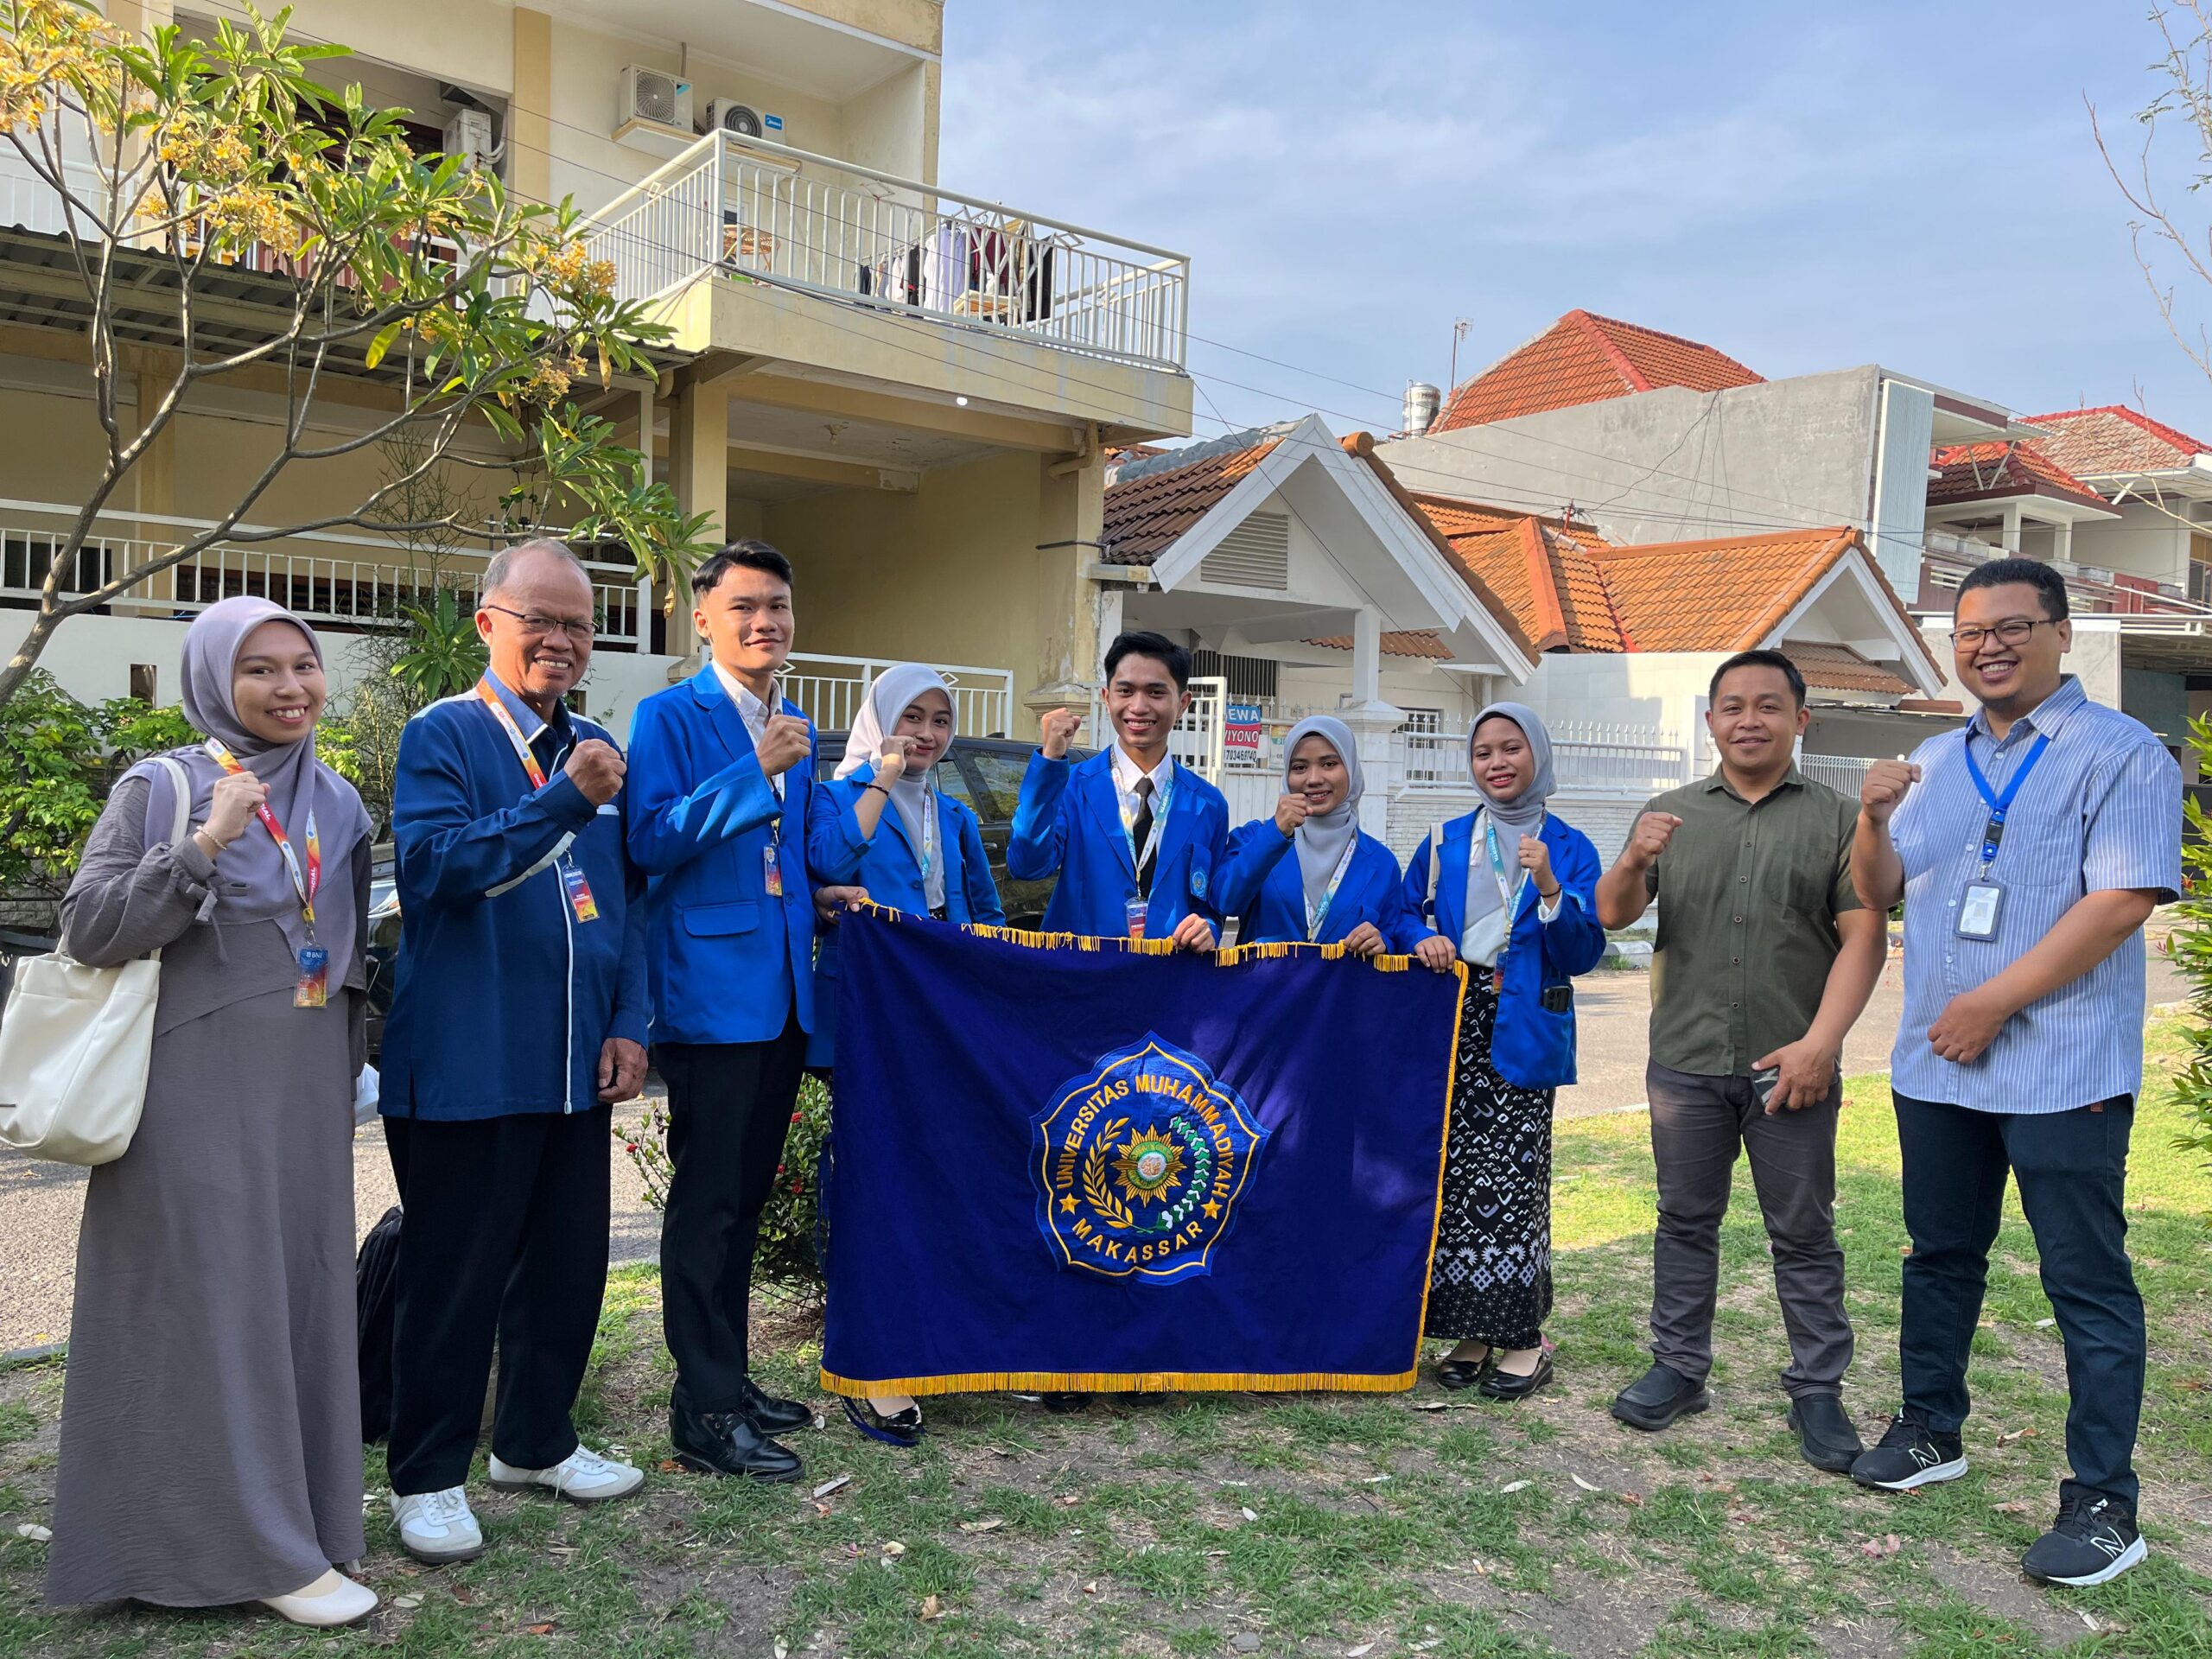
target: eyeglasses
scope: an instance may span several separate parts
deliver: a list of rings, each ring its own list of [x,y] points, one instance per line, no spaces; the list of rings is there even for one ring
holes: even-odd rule
[[[590,640],[595,634],[596,626],[594,620],[546,616],[539,613],[518,612],[505,607],[485,601],[483,608],[508,615],[518,620],[525,632],[537,638],[559,632],[574,639]]]
[[[1990,627],[1969,626],[1952,630],[1948,636],[1956,651],[1969,652],[1978,649],[1984,640],[1993,635],[2004,645],[2018,645],[2028,640],[2035,628],[2041,626],[2055,626],[2056,619],[2026,619],[2014,618],[2003,620]]]

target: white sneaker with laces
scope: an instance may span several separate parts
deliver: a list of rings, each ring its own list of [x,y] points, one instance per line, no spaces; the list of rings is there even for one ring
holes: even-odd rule
[[[496,1491],[516,1492],[540,1487],[575,1503],[587,1505],[627,1497],[638,1490],[643,1482],[643,1473],[633,1466],[598,1455],[580,1444],[567,1458],[550,1468],[531,1470],[508,1465],[495,1454],[489,1459],[489,1482]]]
[[[417,1560],[434,1565],[470,1560],[483,1554],[485,1547],[480,1528],[467,1503],[462,1486],[427,1493],[392,1497],[392,1507],[403,1548]]]
[[[314,1582],[288,1594],[263,1599],[263,1604],[292,1623],[311,1627],[333,1628],[353,1623],[375,1611],[379,1599],[372,1589],[334,1570],[327,1570]]]

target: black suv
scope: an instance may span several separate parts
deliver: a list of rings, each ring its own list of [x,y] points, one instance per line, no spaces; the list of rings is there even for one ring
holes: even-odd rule
[[[955,739],[947,760],[938,766],[938,785],[969,804],[976,814],[1001,900],[1012,926],[1038,927],[1054,884],[1052,878],[1033,882],[1012,878],[1005,867],[1006,850],[1022,779],[1034,745],[999,738]],[[400,915],[390,843],[375,848],[368,922],[368,1039],[372,1059],[380,1048],[384,1021],[389,1009],[400,934]],[[828,778],[844,753],[845,733],[817,734],[817,777]],[[1071,759],[1083,759],[1083,751],[1071,750]]]

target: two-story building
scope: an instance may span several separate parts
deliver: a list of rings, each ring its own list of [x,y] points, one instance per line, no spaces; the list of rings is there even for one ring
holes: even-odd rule
[[[1097,672],[1098,556],[1106,451],[1191,429],[1192,383],[1183,370],[1189,263],[1181,255],[989,199],[990,180],[938,181],[943,23],[941,0],[652,0],[543,9],[491,0],[302,0],[291,16],[294,35],[353,48],[321,72],[410,115],[426,148],[468,152],[530,199],[573,201],[592,219],[587,244],[673,333],[662,373],[582,392],[722,535],[766,537],[797,564],[800,647],[789,687],[825,727],[846,724],[872,664],[913,658],[946,665],[961,686],[963,728],[977,734],[1025,727],[1033,709],[1086,696]],[[79,318],[60,304],[57,203],[20,169],[1,171],[0,300],[0,647],[20,637],[55,533],[90,490],[100,452]],[[417,556],[373,533],[327,534],[216,550],[59,632],[43,662],[78,695],[173,696],[181,617],[225,592],[264,592],[344,635],[409,594]],[[140,467],[101,533],[151,543],[217,518],[270,448],[276,398],[248,378],[207,385]],[[622,728],[634,703],[683,672],[692,630],[625,565],[597,568],[605,630],[585,695],[590,711]],[[282,525],[362,498],[387,462],[372,452],[292,469],[251,518]],[[236,10],[225,0],[111,0],[117,22],[207,34]],[[388,404],[389,392],[364,382],[328,400],[324,418],[340,430]],[[149,389],[175,365],[154,317],[134,359]],[[232,304],[255,304],[257,275],[242,270]],[[453,556],[465,577],[485,556],[482,543]],[[499,458],[488,430],[468,439],[477,459]]]

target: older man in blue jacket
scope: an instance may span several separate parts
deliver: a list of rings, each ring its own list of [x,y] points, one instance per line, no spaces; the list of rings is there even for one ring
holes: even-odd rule
[[[470,692],[435,703],[411,720],[402,740],[392,810],[398,895],[405,922],[385,1039],[381,1111],[404,1210],[396,1277],[393,1401],[388,1462],[402,1546],[426,1562],[468,1560],[485,1547],[462,1485],[477,1441],[495,1331],[501,1360],[489,1476],[499,1490],[542,1489],[581,1503],[628,1496],[642,1484],[640,1471],[583,1448],[569,1417],[600,1317],[608,1248],[610,1103],[636,1096],[644,1081],[648,1020],[640,881],[625,855],[622,757],[607,731],[567,709],[563,698],[584,676],[594,635],[593,590],[583,569],[563,543],[539,540],[494,557],[486,571],[477,625],[489,648],[489,671]]]
[[[664,1329],[678,1374],[671,1398],[670,1433],[677,1460],[697,1471],[779,1481],[797,1478],[800,1459],[773,1437],[811,1422],[810,1407],[768,1395],[749,1376],[748,1297],[757,1231],[794,1109],[815,1014],[813,888],[808,864],[810,839],[830,847],[838,868],[824,880],[849,880],[866,844],[849,809],[810,833],[809,816],[834,810],[814,785],[812,728],[797,705],[779,697],[775,680],[791,649],[792,568],[773,546],[747,539],[721,549],[694,572],[695,625],[707,641],[710,660],[695,677],[645,701],[633,718],[629,845],[633,861],[647,874],[654,1058],[669,1089],[671,1177],[662,1232]]]

